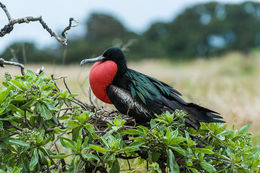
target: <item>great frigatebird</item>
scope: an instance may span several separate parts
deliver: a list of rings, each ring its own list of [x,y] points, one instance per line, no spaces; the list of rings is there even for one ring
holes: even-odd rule
[[[199,122],[224,122],[221,116],[216,112],[193,103],[187,103],[180,97],[181,93],[165,83],[154,78],[133,70],[127,67],[126,59],[124,54],[120,48],[109,48],[100,56],[95,58],[82,60],[80,64],[91,63],[95,62],[90,71],[89,80],[91,88],[96,97],[106,103],[112,104],[123,114],[133,117],[137,122],[142,124],[147,122],[154,118],[156,113],[158,115],[168,111],[172,113],[177,109],[186,111],[190,116],[185,119],[186,123],[196,129],[200,126]]]

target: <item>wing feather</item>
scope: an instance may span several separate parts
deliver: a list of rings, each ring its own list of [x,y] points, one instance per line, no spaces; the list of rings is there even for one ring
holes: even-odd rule
[[[144,108],[143,111],[146,110],[148,117],[152,118],[155,113],[158,114],[162,113],[166,110],[169,110],[171,112],[177,109],[179,110],[183,110],[191,116],[187,120],[188,125],[189,124],[197,130],[199,126],[199,122],[224,122],[220,114],[216,112],[193,103],[186,103],[180,96],[182,94],[167,84],[156,79],[135,71],[130,69],[129,68],[125,75],[127,81],[127,85],[123,87],[129,93],[128,97],[131,96],[133,104],[139,104],[137,106]],[[134,117],[138,117],[138,110],[132,111],[135,112]],[[118,94],[117,97],[121,97]]]

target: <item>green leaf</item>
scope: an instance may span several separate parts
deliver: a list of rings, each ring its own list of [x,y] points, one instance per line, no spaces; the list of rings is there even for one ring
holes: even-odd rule
[[[64,115],[64,116],[57,118],[60,120],[65,120],[70,118],[70,116],[68,115]]]
[[[12,87],[9,87],[5,90],[0,92],[0,106],[5,99],[6,99],[10,92]]]
[[[25,75],[28,76],[32,77],[36,77],[36,74],[31,70],[27,70]]]
[[[172,138],[171,145],[175,144],[179,144],[187,140],[183,137],[175,137],[173,140]]]
[[[114,119],[114,124],[118,127],[120,127],[124,125],[125,121],[123,120],[121,116],[118,116],[118,117]]]
[[[73,93],[68,96],[69,97],[75,97],[80,95],[78,94]]]
[[[120,172],[120,168],[118,160],[116,159],[113,163],[111,169],[110,168],[110,173],[119,173]]]
[[[8,116],[4,118],[0,118],[0,121],[9,121],[15,119],[17,117],[10,115],[8,115]]]
[[[137,130],[138,130],[142,132],[144,132],[145,135],[149,130],[147,127],[143,126],[137,126]]]
[[[79,127],[73,128],[72,133],[72,142],[73,140],[76,144],[76,140],[77,141],[80,136],[81,138],[82,131],[82,127],[81,126],[77,126]]]
[[[82,136],[81,138],[82,131],[79,132],[81,133],[79,133],[77,141],[75,147],[76,145],[77,152],[80,152],[82,143]]]
[[[191,147],[197,144],[190,138],[190,137],[188,132],[186,130],[185,132],[186,140],[187,142],[189,147]]]
[[[11,173],[20,173],[22,171],[17,167],[15,166],[12,171]]]
[[[48,164],[48,162],[44,154],[41,150],[38,150],[38,154],[41,161],[41,163],[46,164]]]
[[[0,133],[3,129],[3,123],[4,122],[0,121]]]
[[[189,160],[186,160],[186,165],[188,166],[192,166],[193,164],[191,159],[187,159]]]
[[[33,171],[38,162],[38,155],[37,148],[35,148],[33,152],[33,154],[29,165],[30,171]]]
[[[41,116],[47,120],[50,120],[52,117],[52,113],[48,108],[46,105],[42,105],[42,111]]]
[[[61,129],[57,127],[55,127],[54,130],[55,133],[63,133],[67,131],[67,129]]]
[[[6,108],[0,108],[0,115],[4,112]]]
[[[160,158],[161,154],[161,153],[156,152],[152,152],[151,157],[152,155],[152,161],[155,162]]]
[[[17,101],[24,101],[25,100],[25,96],[24,98],[25,94],[21,94],[17,95],[14,99]]]
[[[179,167],[177,163],[176,162],[175,157],[171,149],[168,149],[168,163],[170,170],[171,173],[179,173]]]
[[[73,142],[72,140],[71,142],[71,140],[67,138],[62,137],[61,136],[60,141],[63,147],[64,146],[66,148],[72,149],[74,152],[77,152],[76,148]]]
[[[244,126],[239,130],[238,134],[241,135],[245,134],[248,130],[250,126],[250,124],[248,124]]]
[[[8,139],[4,139],[4,142],[9,144],[18,145],[25,147],[29,147],[31,146],[27,143],[23,141],[12,138],[6,138]]]
[[[132,129],[128,129],[130,130],[125,130],[120,133],[131,135],[139,135],[144,134],[138,130]]]
[[[21,158],[21,164],[22,162],[24,172],[28,173],[29,171],[30,173],[29,166],[29,162],[28,157],[27,157],[24,155],[23,155],[19,158]]]
[[[177,145],[169,146],[169,147],[180,154],[184,156],[186,156],[186,150],[185,150],[178,145],[176,144]]]
[[[18,112],[22,115],[24,115],[24,111],[21,109],[12,104],[10,104],[8,105],[8,109],[9,109],[14,112]]]
[[[82,124],[86,123],[87,119],[88,121],[88,116],[85,111],[83,113],[76,117],[76,119],[80,121]]]
[[[89,147],[96,151],[104,154],[105,153],[111,151],[109,150],[108,150],[99,146],[91,144],[90,146],[89,144]]]
[[[125,147],[122,149],[118,151],[123,153],[124,152],[132,152],[140,150],[139,149],[139,147],[137,146],[128,146],[126,147]]]
[[[40,104],[39,102],[36,106],[37,111],[40,115],[42,117],[47,120],[50,120],[52,117],[52,113],[47,107],[45,104]]]
[[[72,155],[73,154],[58,153],[60,154],[50,155],[51,158],[56,159],[63,159],[68,157]]]
[[[225,140],[225,136],[220,134],[216,135],[216,137],[220,140],[224,141]]]
[[[212,150],[204,148],[194,148],[192,149],[196,152],[194,153],[203,153],[211,155],[215,153],[212,151]]]
[[[191,173],[200,173],[197,169],[189,167],[187,168],[193,172]]]
[[[215,168],[209,163],[205,161],[201,161],[203,162],[200,162],[201,167],[205,170],[211,173],[217,172]]]
[[[49,143],[50,141],[54,139],[54,134],[52,134],[48,136],[48,138],[45,138],[41,143],[41,145],[45,145]],[[44,136],[46,137],[46,135]]]
[[[33,99],[29,101],[20,107],[20,108],[24,110],[30,107],[35,105],[37,102],[37,100]]]
[[[88,123],[84,125],[84,129],[85,128],[92,134],[96,133],[95,132],[95,129],[93,125]]]
[[[26,88],[22,82],[22,81],[15,80],[11,80],[10,83],[12,86],[13,86],[17,89],[23,91],[21,90],[26,90]]]
[[[81,154],[83,158],[89,160],[87,161],[95,160],[99,161],[100,160],[97,156],[92,154],[86,153],[86,149],[83,149],[81,153]]]
[[[154,119],[153,118],[150,122],[150,127],[153,128],[156,126],[156,123]]]
[[[68,123],[69,126],[73,128],[75,128],[81,125],[80,124],[78,121],[74,120],[69,120]]]

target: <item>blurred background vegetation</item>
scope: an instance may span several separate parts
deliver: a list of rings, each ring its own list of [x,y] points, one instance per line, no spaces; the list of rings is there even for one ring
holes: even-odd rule
[[[187,8],[170,22],[158,22],[154,23],[145,31],[141,33],[134,32],[129,29],[119,20],[114,15],[99,13],[93,13],[85,22],[86,28],[85,33],[79,37],[71,37],[67,47],[60,46],[40,48],[36,45],[32,43],[16,42],[9,46],[0,56],[7,60],[16,59],[21,63],[30,64],[37,64],[26,67],[33,70],[40,67],[38,63],[44,64],[46,73],[58,76],[67,76],[69,85],[73,92],[80,93],[80,99],[87,99],[88,74],[89,66],[85,68],[80,68],[78,64],[84,58],[98,56],[107,48],[114,46],[122,47],[127,46],[126,56],[129,62],[129,67],[160,79],[168,83],[181,92],[186,100],[193,101],[213,109],[222,114],[229,125],[235,124],[239,128],[246,124],[251,124],[251,130],[255,135],[255,143],[260,144],[260,89],[260,48],[260,3],[248,1],[247,2],[232,4],[225,4],[214,2],[199,4]],[[16,68],[10,68],[3,71],[11,70]],[[0,78],[3,77],[3,72],[1,72]]]
[[[236,4],[225,4],[215,2],[198,4],[186,9],[179,15],[171,21],[166,23],[160,22],[153,23],[144,33],[135,33],[127,28],[115,17],[109,14],[94,13],[89,17],[85,23],[86,27],[85,34],[79,37],[70,39],[68,47],[59,47],[54,49],[49,47],[43,49],[39,49],[32,43],[16,42],[9,46],[0,57],[10,58],[14,56],[10,50],[14,50],[19,62],[34,63],[44,62],[58,64],[65,64],[78,63],[84,57],[89,57],[100,54],[106,48],[113,46],[121,46],[129,43],[129,50],[127,54],[130,60],[138,60],[150,58],[163,58],[183,60],[192,59],[198,57],[208,58],[215,57],[229,51],[239,51],[249,58],[250,49],[257,48],[260,44],[260,3],[254,2],[247,2]]]

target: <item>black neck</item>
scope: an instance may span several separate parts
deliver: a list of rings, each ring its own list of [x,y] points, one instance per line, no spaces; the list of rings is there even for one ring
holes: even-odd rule
[[[116,75],[113,80],[113,83],[117,83],[121,81],[119,80],[123,78],[122,77],[126,72],[128,68],[127,67],[126,63],[123,64],[119,64],[121,65],[117,64],[118,68]]]

